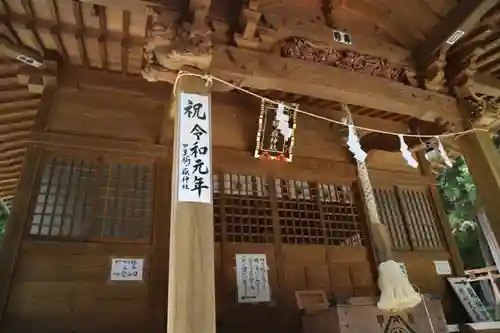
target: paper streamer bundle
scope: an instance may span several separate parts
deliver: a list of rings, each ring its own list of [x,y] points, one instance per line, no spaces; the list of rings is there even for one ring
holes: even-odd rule
[[[361,148],[356,134],[354,129],[351,115],[348,106],[344,104],[343,108],[348,117],[349,133],[348,145],[357,160],[357,165],[358,175],[363,195],[367,210],[367,214],[370,224],[370,229],[377,256],[379,262],[378,273],[378,283],[381,293],[379,301],[377,305],[379,309],[387,311],[393,311],[397,312],[412,308],[421,303],[421,296],[414,289],[410,283],[407,276],[402,272],[398,264],[393,259],[391,242],[389,236],[388,229],[381,223],[373,191],[365,162],[366,154]],[[407,146],[402,139],[402,152],[406,154]],[[408,158],[409,165],[413,162]]]

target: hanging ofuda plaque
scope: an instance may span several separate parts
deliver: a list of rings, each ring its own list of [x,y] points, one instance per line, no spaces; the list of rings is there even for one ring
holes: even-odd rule
[[[178,168],[178,200],[182,202],[189,202],[210,203],[212,199],[211,144],[210,102],[208,96],[204,95],[190,94],[181,92],[178,114],[178,133],[179,137]]]
[[[259,125],[256,140],[256,147],[254,155],[255,158],[273,160],[280,160],[290,162],[292,161],[293,149],[295,139],[296,117],[296,111],[298,104],[285,105],[284,101],[277,104],[262,100],[261,111],[259,118]]]
[[[253,303],[270,302],[271,298],[269,281],[268,276],[268,268],[265,254],[235,254],[236,264],[237,283],[238,297],[238,303]]]
[[[111,269],[110,280],[115,281],[143,281],[144,258],[111,258]]]

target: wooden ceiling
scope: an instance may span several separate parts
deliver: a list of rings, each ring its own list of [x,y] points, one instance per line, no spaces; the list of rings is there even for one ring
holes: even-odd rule
[[[188,0],[0,0],[0,37],[8,39],[13,44],[28,48],[46,59],[57,60],[61,63],[129,75],[140,75],[144,62],[143,48],[152,25],[151,10],[147,7],[185,8]],[[288,19],[299,25],[305,22],[313,22],[336,28],[350,33],[354,41],[369,41],[365,50],[383,49],[405,64],[413,64],[412,52],[420,47],[458,4],[457,0],[321,0],[190,0],[195,3],[210,4],[208,16],[217,21],[226,23],[231,34],[243,34],[245,27],[243,11],[258,2],[260,8],[281,8],[286,11]],[[19,65],[3,58],[0,62],[0,196],[8,200],[13,196],[17,183],[29,132],[32,126],[40,96],[30,94],[27,88],[18,84],[16,77]],[[480,59],[480,71],[500,78],[500,33],[489,34],[489,40]],[[315,99],[268,90],[264,95],[298,102],[302,105],[327,110],[339,109],[335,102]],[[411,121],[412,117],[353,106],[353,113],[405,123]],[[467,38],[452,49],[468,48]],[[486,35],[478,32],[476,40],[483,41]]]
[[[0,5],[0,21],[5,23],[2,33],[15,43],[24,45],[45,57],[53,57],[57,55],[63,63],[112,71],[134,74],[139,74],[141,70],[143,57],[142,53],[145,39],[147,20],[145,12],[137,12],[101,6],[90,3],[70,0],[1,0]]]
[[[500,79],[500,3],[491,10],[482,19],[473,29],[448,51],[447,57],[452,61],[456,58],[457,60],[462,62],[469,56],[474,64],[474,69],[480,73],[485,74],[493,78]]]
[[[29,92],[27,86],[18,84],[17,79],[18,64],[10,60],[0,58],[0,197],[9,202],[14,195],[19,179],[22,164],[24,159],[28,137],[37,113],[37,108],[40,101],[39,96]]]
[[[5,23],[0,32],[17,43],[25,45],[43,55],[57,53],[64,63],[127,73],[138,74],[141,69],[146,32],[150,28],[146,6],[154,1],[130,0],[115,1],[105,0],[83,1],[65,0],[0,0],[0,21]],[[400,1],[380,0],[376,1],[362,0],[333,0],[324,2],[332,6],[331,15],[332,25],[339,29],[350,32],[355,40],[358,35],[410,50],[425,40],[426,36],[456,4],[456,0],[410,0]],[[209,16],[228,22],[236,32],[239,28],[238,21],[242,9],[248,1],[211,0]],[[320,1],[286,0],[286,7],[290,9],[291,15],[306,18],[312,15],[320,15],[320,20],[324,20]],[[155,1],[167,7],[179,8],[184,1],[179,0]],[[263,6],[278,6],[283,4],[284,0],[261,0]]]
[[[408,49],[412,49],[427,38],[426,37],[443,18],[456,4],[457,0],[407,0],[403,1],[385,0],[345,0],[338,1],[332,15],[333,20],[338,27],[350,31],[354,34],[361,34],[367,36],[376,36],[385,41]]]

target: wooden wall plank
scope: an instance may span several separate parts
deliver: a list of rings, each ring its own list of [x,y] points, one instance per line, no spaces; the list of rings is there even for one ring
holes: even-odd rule
[[[104,138],[148,142],[152,143],[158,141],[159,135],[158,119],[160,119],[162,107],[161,103],[155,102],[148,99],[122,94],[88,89],[75,92],[60,90],[54,103],[53,112],[48,128],[49,131],[71,134],[82,134]]]
[[[28,149],[24,163],[17,195],[14,201],[10,219],[8,221],[4,239],[0,253],[0,322],[1,322],[7,303],[11,285],[14,273],[18,254],[21,243],[29,206],[40,159],[40,148],[31,145]]]

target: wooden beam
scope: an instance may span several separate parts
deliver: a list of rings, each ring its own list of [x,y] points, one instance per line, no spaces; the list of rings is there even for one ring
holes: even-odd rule
[[[462,118],[454,98],[393,82],[364,74],[313,63],[307,61],[276,56],[253,51],[229,47],[214,50],[210,72],[217,76],[233,81],[241,86],[264,90],[269,89],[310,96],[316,98],[341,102],[405,115],[432,122],[439,118],[459,123]]]
[[[57,3],[56,5],[56,0],[47,0],[46,2],[51,19],[54,25],[52,28],[48,28],[53,39],[58,53],[63,60],[67,59],[68,57],[67,51],[63,43],[61,38],[60,31],[59,27],[61,23],[59,17],[59,9]]]
[[[70,149],[85,149],[85,150],[125,154],[129,156],[144,156],[154,158],[160,158],[166,156],[168,156],[170,151],[161,145],[148,144],[137,142],[118,140],[112,139],[114,140],[107,139],[88,137],[80,135],[73,135],[56,133],[40,132],[32,132],[29,137],[28,141],[33,144],[46,146],[49,147],[56,147]]]
[[[84,25],[83,20],[83,16],[81,7],[81,3],[78,1],[73,1],[73,14],[76,24],[78,33],[74,37],[76,41],[77,46],[79,50],[79,54],[82,61],[83,67],[89,67],[89,62],[85,45],[84,40],[84,36],[82,33]]]
[[[81,2],[93,4],[122,10],[126,10],[134,12],[138,12],[145,11],[149,8],[164,8],[165,6],[161,1],[147,0],[80,0]]]
[[[98,39],[99,49],[101,58],[102,66],[103,69],[108,69],[108,60],[107,43],[104,37],[107,31],[106,12],[106,8],[101,6],[102,7],[98,7],[99,27],[100,33],[101,31],[101,35]]]
[[[130,25],[131,17],[130,12],[126,11],[123,11],[122,18],[122,22],[124,39],[121,44],[121,57],[122,73],[127,75],[128,71],[128,67],[129,51],[130,45],[128,44],[128,40],[130,33]]]
[[[478,73],[473,76],[472,82],[473,86],[472,91],[476,93],[484,94],[489,96],[498,97],[500,96],[500,80],[488,75]]]
[[[178,191],[179,181],[179,150],[180,146],[179,117],[175,116],[176,124],[174,128],[174,143],[173,148],[171,208],[168,293],[167,328],[166,332],[173,333],[212,333],[216,333],[215,312],[214,244],[213,221],[213,200],[208,203],[179,201]],[[181,91],[201,95],[208,95],[210,100],[209,89],[201,78],[189,76],[179,78],[176,97],[169,106],[175,110],[174,115],[180,113]],[[211,137],[209,143],[211,150]]]
[[[36,30],[32,24],[25,26],[27,33],[33,44],[40,53],[42,54],[44,53],[45,47],[41,39]],[[31,1],[32,0],[21,0],[21,3],[24,10],[26,14],[30,17],[32,21],[35,21],[36,19]]]
[[[58,87],[65,89],[79,89],[79,87],[85,87],[109,91],[134,95],[154,99],[160,101],[167,101],[169,94],[165,92],[171,91],[171,85],[164,82],[149,82],[137,76],[119,74],[90,69],[86,69],[79,67],[66,66],[61,69],[61,74],[58,80]]]
[[[468,33],[492,7],[498,4],[498,0],[467,0],[465,1],[459,1],[457,5],[449,12],[433,30],[425,41],[414,49],[413,54],[416,61],[422,64],[427,64],[434,54],[445,44],[449,37],[459,30]]]

